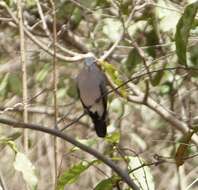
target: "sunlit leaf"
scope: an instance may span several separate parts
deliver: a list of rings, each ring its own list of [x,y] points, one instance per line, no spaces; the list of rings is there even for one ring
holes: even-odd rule
[[[65,185],[75,183],[78,179],[80,175],[92,165],[94,164],[95,160],[91,162],[80,162],[80,163],[75,165],[68,170],[63,173],[59,178],[57,184],[57,188],[55,189],[60,190],[64,190]]]
[[[35,174],[35,168],[32,164],[30,160],[28,159],[26,155],[20,152],[19,151],[16,155],[16,157],[14,163],[14,167],[17,171],[22,172],[23,176],[24,179],[32,190],[36,189],[36,187],[38,183],[38,179],[36,175]]]
[[[106,73],[109,75],[114,84],[116,84],[118,86],[122,85],[125,82],[120,79],[121,74],[120,76],[118,69],[113,65],[105,61],[101,61],[100,63],[102,67],[105,72]],[[118,90],[122,95],[123,96],[125,97],[127,93],[125,87],[123,86],[118,89]]]
[[[174,85],[170,82],[167,82],[163,84],[160,86],[160,92],[162,95],[167,94],[169,94],[170,93],[172,89],[172,85]]]
[[[116,132],[118,131],[114,132],[106,137],[106,140],[111,143],[114,144],[116,144],[114,143],[118,144],[120,140],[120,132]]]
[[[49,65],[50,64],[45,64],[41,70],[36,74],[36,81],[41,82],[46,78],[49,73],[49,68],[50,70]]]
[[[197,12],[198,8],[198,1],[196,1],[196,2],[189,5],[185,8],[184,13],[180,19],[177,25],[177,28],[175,36],[176,47],[176,51],[178,58],[180,64],[187,65],[187,60],[186,55],[188,40],[191,27],[192,29],[193,22]]]
[[[2,144],[1,149],[8,145],[16,154],[18,151],[17,147],[14,141],[10,140],[10,138],[6,137],[1,137],[0,140],[0,144],[1,146]]]
[[[6,146],[7,144],[16,154],[18,151],[17,147],[14,141],[14,140],[18,139],[21,135],[21,132],[14,132],[14,133],[6,137],[4,136],[0,137],[0,145],[2,145],[4,146],[0,148],[2,148]]]
[[[0,94],[1,96],[5,96],[6,92],[6,88],[8,83],[9,73],[7,73],[0,82]]]
[[[57,97],[58,99],[63,98],[66,94],[66,88],[62,88],[58,89],[57,93]]]

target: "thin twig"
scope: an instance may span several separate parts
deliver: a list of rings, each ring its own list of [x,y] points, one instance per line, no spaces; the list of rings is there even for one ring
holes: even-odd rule
[[[2,190],[7,190],[7,188],[2,174],[0,170],[0,190],[2,187]]]
[[[70,123],[62,128],[60,131],[63,131],[72,125],[78,122],[82,117],[86,115],[86,112],[83,112],[82,114]],[[60,119],[62,120],[61,121],[65,118],[64,117]]]
[[[24,27],[24,31],[27,36],[38,46],[42,49],[49,54],[53,56],[54,55],[54,51],[51,49],[47,47],[48,46],[43,43],[45,42],[42,42],[35,37],[28,29]],[[60,60],[74,62],[74,61],[78,61],[83,59],[89,56],[89,54],[80,54],[76,53],[76,55],[71,57],[65,56],[61,54],[57,53],[56,52],[56,57],[60,59]],[[6,9],[9,14],[14,21],[17,25],[19,24],[19,20],[16,17],[12,12],[8,6],[3,2],[0,2],[0,6]],[[68,34],[69,36],[69,31]],[[72,35],[71,33],[70,35]]]
[[[131,12],[126,22],[125,24],[124,22],[124,26],[123,30],[118,38],[110,48],[101,56],[99,60],[102,61],[103,61],[109,57],[111,55],[118,45],[123,38],[125,32],[125,28],[126,30],[129,26],[130,22],[132,19],[136,11],[137,11],[143,8],[148,4],[146,3],[142,5],[139,5],[137,4]],[[137,2],[139,3],[141,1]]]
[[[57,72],[56,49],[57,38],[56,25],[56,11],[55,4],[53,0],[50,0],[51,6],[52,6],[53,24],[53,51],[54,49],[53,58],[53,86],[54,110],[54,125],[56,130],[57,125],[58,113],[57,95],[57,85],[58,81]],[[54,137],[54,144],[53,142],[54,150],[54,184],[54,189],[56,189],[57,180],[58,170],[57,172],[58,166],[58,148],[58,144],[57,139],[58,138]]]
[[[27,102],[28,98],[27,89],[27,76],[26,63],[26,59],[25,42],[24,28],[23,21],[23,13],[22,4],[21,0],[18,0],[17,3],[18,10],[19,26],[20,38],[20,42],[21,60],[22,76],[23,90],[22,88],[23,94],[23,105],[24,109],[23,116],[23,120],[26,124],[28,121],[28,117]],[[27,130],[24,130],[23,135],[24,145],[24,149],[26,153],[28,150],[28,134]]]
[[[45,16],[44,16],[42,8],[40,4],[40,1],[38,0],[36,0],[36,2],[38,10],[42,23],[43,29],[48,37],[51,39],[52,39],[51,35],[45,20]]]
[[[24,107],[22,110],[21,107],[22,106],[25,104],[23,102],[19,102],[10,107],[5,107],[0,109],[0,111],[1,109],[0,114],[4,114],[9,111],[16,111],[14,110],[24,111]],[[32,101],[39,96],[48,90],[50,89],[44,89],[42,90],[36,94],[32,97],[30,98],[26,101],[27,106],[27,110],[29,106]]]

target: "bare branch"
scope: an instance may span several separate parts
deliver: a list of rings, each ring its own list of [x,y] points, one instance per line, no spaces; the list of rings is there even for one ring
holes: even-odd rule
[[[54,55],[54,51],[48,48],[47,45],[46,45],[42,42],[37,39],[29,30],[28,32],[28,29],[24,27],[24,31],[27,36],[37,45],[42,49],[48,53],[53,56]],[[70,61],[72,62],[81,60],[85,58],[90,55],[84,54],[76,54],[75,56],[71,57],[65,56],[61,54],[58,53],[56,54],[57,58],[58,58],[64,61]],[[19,24],[19,20],[16,17],[12,12],[8,6],[3,2],[0,2],[0,6],[1,6],[6,9],[8,13],[9,13],[11,17],[17,25]]]
[[[57,92],[58,77],[57,74],[57,60],[56,56],[57,52],[56,47],[57,39],[56,18],[56,11],[55,4],[53,0],[50,0],[51,5],[52,7],[53,25],[53,38],[52,36],[53,42],[53,77],[53,91],[54,109],[54,127],[56,130],[57,124],[58,115]],[[56,189],[57,181],[58,171],[58,144],[57,139],[58,138],[54,137],[53,145],[54,153],[53,151],[54,161],[54,189]]]
[[[102,61],[103,61],[109,57],[111,55],[118,45],[123,38],[125,32],[125,28],[126,30],[129,26],[130,22],[131,21],[133,17],[135,12],[143,8],[148,4],[146,3],[142,5],[138,5],[141,1],[137,1],[139,2],[137,4],[131,12],[126,22],[122,24],[124,24],[124,26],[123,30],[119,37],[114,43],[109,50],[108,50],[104,53],[105,54],[101,56],[99,60]]]
[[[70,143],[84,151],[92,155],[96,158],[100,160],[110,167],[113,171],[117,173],[123,180],[125,182],[129,185],[129,187],[133,188],[133,190],[139,190],[139,189],[132,179],[130,177],[128,174],[128,172],[120,168],[119,166],[109,159],[102,154],[95,150],[83,144],[66,134],[64,134],[57,130],[49,127],[45,127],[40,125],[31,124],[20,122],[15,121],[3,118],[4,117],[0,117],[0,123],[1,123],[12,126],[16,128],[25,128],[43,132],[46,133],[47,133],[60,138]]]
[[[27,81],[26,56],[25,40],[23,18],[23,13],[22,4],[21,0],[18,0],[17,2],[18,14],[19,20],[19,24],[20,42],[20,46],[21,62],[22,78],[23,88],[22,86],[23,98],[23,105],[24,109],[23,116],[23,121],[27,123],[28,121],[28,117],[27,102],[28,98],[27,85]],[[27,130],[24,130],[23,133],[23,140],[25,152],[29,151],[28,150],[28,134]]]

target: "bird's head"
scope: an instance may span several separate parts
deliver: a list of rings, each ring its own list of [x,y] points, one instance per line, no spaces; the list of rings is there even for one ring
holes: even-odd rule
[[[85,67],[89,67],[95,64],[96,62],[96,58],[92,56],[90,57],[86,57],[84,61],[84,63]]]

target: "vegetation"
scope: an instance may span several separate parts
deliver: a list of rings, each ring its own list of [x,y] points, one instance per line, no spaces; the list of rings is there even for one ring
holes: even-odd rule
[[[198,0],[66,0],[0,0],[0,190],[14,190],[23,189],[46,190],[81,189],[110,190],[115,189],[129,190],[165,190],[169,189],[188,190],[197,190],[198,162],[198,38]],[[96,136],[91,120],[85,115],[76,90],[75,79],[79,71],[83,66],[83,60],[92,53],[98,59],[98,65],[104,72],[108,80],[108,109],[109,115],[108,136],[103,139]]]

